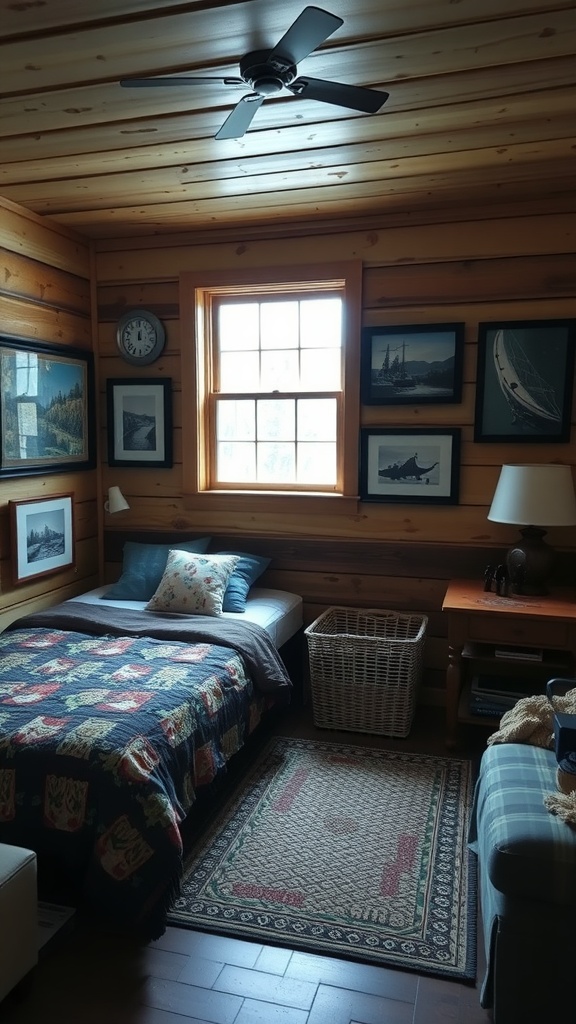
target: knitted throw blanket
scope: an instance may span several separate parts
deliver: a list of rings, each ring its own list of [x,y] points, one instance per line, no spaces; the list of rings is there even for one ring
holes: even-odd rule
[[[554,749],[554,734],[553,723],[554,711],[576,715],[576,687],[562,696],[554,697],[554,706],[545,694],[522,698],[502,716],[499,729],[488,738],[487,743],[491,744],[511,742],[532,744],[546,749]],[[551,813],[555,814],[567,823],[576,826],[576,775],[566,773],[559,766],[556,773],[559,792],[547,795],[544,800],[544,804]]]

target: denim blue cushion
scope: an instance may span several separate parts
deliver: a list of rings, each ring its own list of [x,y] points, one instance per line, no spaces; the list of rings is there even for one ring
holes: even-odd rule
[[[168,544],[152,544],[133,542],[126,542],[123,548],[123,568],[121,578],[108,589],[102,597],[107,600],[123,600],[148,601],[153,596],[163,576],[170,550],[175,549],[196,553],[205,553],[210,543],[211,537],[201,537],[187,542],[179,541]]]
[[[229,581],[224,596],[222,610],[232,612],[244,612],[246,607],[246,600],[250,589],[254,582],[260,577],[271,562],[270,558],[234,551],[220,551],[219,554],[234,555],[239,556],[240,560]]]

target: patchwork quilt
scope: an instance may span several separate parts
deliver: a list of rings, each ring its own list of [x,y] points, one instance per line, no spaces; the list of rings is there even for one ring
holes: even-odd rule
[[[240,653],[224,645],[135,636],[111,636],[36,626],[14,629],[0,636],[0,842],[24,845],[58,858],[62,864],[82,865],[83,895],[88,905],[116,922],[144,929],[148,937],[157,937],[164,930],[166,909],[178,888],[182,866],[182,843],[179,826],[194,801],[197,789],[216,778],[258,723],[264,710],[274,702],[274,694],[257,692]]]

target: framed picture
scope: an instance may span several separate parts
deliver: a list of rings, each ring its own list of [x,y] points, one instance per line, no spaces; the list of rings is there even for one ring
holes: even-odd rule
[[[167,378],[147,379],[122,379],[107,380],[108,460],[109,466],[146,467],[168,468],[172,466],[172,429],[171,380]]]
[[[73,493],[56,495],[50,498],[8,501],[11,529],[13,578],[14,584],[20,584],[73,567],[75,563],[72,507]]]
[[[360,474],[360,498],[364,501],[439,504],[458,504],[460,430],[440,428],[408,429],[388,429],[362,428],[361,433]]]
[[[0,338],[0,478],[94,468],[95,464],[94,387],[93,357],[91,353],[65,347]]]
[[[570,440],[571,411],[576,333],[576,320],[541,320],[537,321],[507,321],[479,324],[476,402],[474,440],[485,442],[565,442]]]
[[[361,371],[361,400],[365,405],[443,404],[461,402],[465,324],[461,323],[444,324],[376,327],[364,328],[362,336]]]

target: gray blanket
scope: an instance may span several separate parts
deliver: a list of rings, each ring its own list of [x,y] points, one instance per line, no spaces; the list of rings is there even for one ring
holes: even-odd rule
[[[241,655],[258,692],[277,694],[281,702],[288,703],[292,684],[282,660],[269,635],[263,628],[253,623],[241,622],[223,617],[173,615],[127,609],[120,609],[76,601],[68,601],[26,616],[13,622],[8,629],[49,628],[100,635],[144,637],[192,643],[207,643],[231,648]]]

